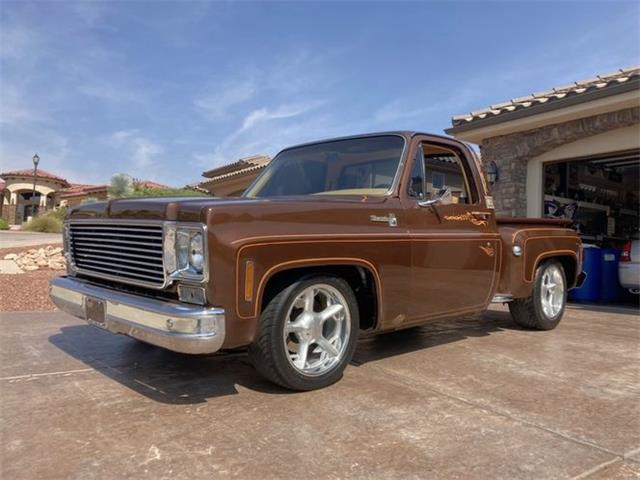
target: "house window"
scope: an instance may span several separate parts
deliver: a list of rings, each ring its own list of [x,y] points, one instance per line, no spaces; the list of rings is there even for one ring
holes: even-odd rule
[[[443,173],[433,172],[432,175],[432,184],[434,189],[438,189],[439,190],[444,188],[445,186],[445,176]]]

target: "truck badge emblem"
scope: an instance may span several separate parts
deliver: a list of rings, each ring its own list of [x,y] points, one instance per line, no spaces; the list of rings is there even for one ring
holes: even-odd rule
[[[391,213],[385,216],[371,215],[370,216],[370,221],[375,222],[387,223],[390,227],[397,227],[397,219],[395,215],[396,214]]]
[[[480,249],[486,254],[491,257],[493,257],[495,253],[495,250],[493,246],[489,243],[488,242],[486,246],[480,246]]]

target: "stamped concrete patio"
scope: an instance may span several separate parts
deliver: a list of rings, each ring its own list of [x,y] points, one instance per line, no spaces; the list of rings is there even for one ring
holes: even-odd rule
[[[1,478],[256,478],[502,478],[506,479],[611,478],[637,478],[640,474],[640,318],[635,310],[570,308],[560,326],[553,332],[524,331],[513,326],[505,309],[497,308],[480,317],[459,319],[361,341],[355,359],[341,382],[325,390],[308,393],[290,393],[266,383],[252,370],[243,353],[189,358],[94,329],[60,312],[3,314],[0,372]]]

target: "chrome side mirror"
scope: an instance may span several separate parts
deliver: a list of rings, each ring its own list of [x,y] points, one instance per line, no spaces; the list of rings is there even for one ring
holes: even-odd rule
[[[445,202],[450,203],[452,195],[451,188],[444,188],[439,191],[439,195],[435,198],[428,200],[422,200],[417,203],[421,207],[433,207],[438,204]]]

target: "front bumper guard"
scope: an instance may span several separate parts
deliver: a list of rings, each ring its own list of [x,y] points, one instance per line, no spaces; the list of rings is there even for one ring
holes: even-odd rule
[[[225,338],[225,311],[220,308],[208,308],[180,303],[176,303],[130,294],[99,286],[71,277],[58,277],[50,280],[50,297],[54,304],[62,310],[104,330],[129,336],[133,338],[177,352],[192,354],[203,354],[216,352],[221,349]]]

